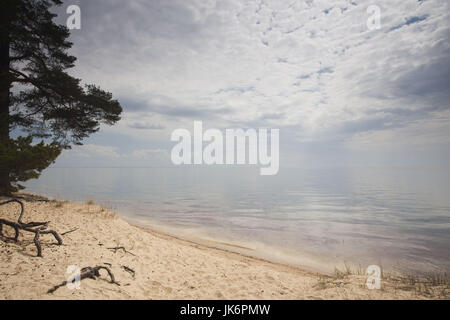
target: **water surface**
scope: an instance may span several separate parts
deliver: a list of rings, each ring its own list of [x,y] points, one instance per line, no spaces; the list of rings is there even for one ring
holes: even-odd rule
[[[415,167],[296,169],[281,169],[277,176],[260,176],[258,168],[226,167],[221,168],[205,167],[181,167],[177,168],[50,168],[43,173],[40,179],[27,182],[27,191],[67,200],[86,201],[90,199],[114,210],[126,219],[181,235],[205,239],[212,239],[242,245],[251,249],[251,253],[276,260],[327,271],[346,262],[364,268],[372,264],[377,264],[389,269],[400,269],[404,271],[449,272],[450,266],[450,168]]]

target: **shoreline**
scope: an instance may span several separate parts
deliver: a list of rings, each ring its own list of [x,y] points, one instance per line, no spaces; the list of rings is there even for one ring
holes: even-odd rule
[[[246,246],[246,244],[241,244],[233,243],[229,240],[215,238],[211,238],[206,235],[199,235],[193,232],[186,232],[179,228],[169,226],[148,218],[143,222],[126,214],[122,215],[116,212],[114,208],[107,206],[107,210],[111,210],[122,219],[128,223],[136,227],[146,229],[172,237],[176,239],[192,242],[196,244],[203,245],[212,249],[221,249],[275,264],[284,265],[296,268],[320,275],[331,276],[335,273],[336,268],[340,269],[344,269],[349,266],[345,260],[333,264],[327,263],[323,260],[321,261],[318,256],[307,256],[303,254],[301,257],[293,253],[279,252],[278,257],[265,253],[270,249],[279,251],[280,247],[263,244],[265,250],[251,248]],[[51,201],[66,202],[83,204],[94,200],[85,201],[61,199],[50,195],[24,192],[19,193],[23,195]],[[355,269],[360,268],[360,264],[352,263],[351,267]],[[301,259],[308,260],[308,263],[299,263]],[[102,203],[97,205],[105,207]]]
[[[160,225],[156,226],[153,226],[151,221],[147,224],[141,224],[125,217],[119,217],[131,225],[144,231],[156,234],[176,240],[196,245],[205,247],[209,249],[222,251],[233,254],[252,259],[259,260],[263,262],[270,263],[291,268],[295,268],[307,272],[314,274],[319,274],[325,276],[329,276],[333,275],[333,271],[326,271],[327,268],[314,267],[287,262],[287,259],[276,259],[267,254],[260,252],[255,249],[238,244],[216,239],[205,238],[191,233],[182,234],[175,231],[169,231]]]
[[[137,212],[127,204],[120,204],[122,200],[111,199],[106,196],[98,198],[92,196],[82,197],[75,197],[71,194],[65,194],[72,201],[84,203],[93,200],[98,204],[115,212],[126,221],[134,225],[146,227],[175,237],[218,248],[227,248],[237,252],[277,263],[292,265],[310,271],[327,275],[333,275],[336,269],[343,270],[349,268],[359,271],[373,265],[378,265],[385,271],[392,273],[409,274],[416,276],[421,276],[433,273],[448,273],[449,270],[447,264],[441,257],[431,253],[426,258],[410,256],[408,249],[393,254],[389,248],[385,251],[379,251],[378,247],[368,242],[368,237],[361,239],[365,242],[362,247],[356,242],[351,243],[351,236],[344,242],[344,237],[338,238],[317,238],[312,241],[297,241],[291,234],[275,234],[274,238],[255,232],[256,237],[249,237],[241,231],[218,224],[205,224],[201,221],[184,221],[183,216],[177,215],[181,219],[181,224],[169,214],[172,220],[165,220],[160,213],[163,207],[154,205],[138,208]],[[42,195],[57,201],[66,201],[67,199],[57,193],[42,193],[35,189],[35,195]],[[403,246],[407,247],[410,243],[404,242]],[[329,240],[332,246],[327,246]],[[398,244],[397,249],[402,247]]]
[[[365,284],[368,276],[347,270],[331,275],[310,271],[297,266],[277,262],[234,251],[227,247],[222,248],[177,237],[148,227],[130,224],[113,212],[93,203],[83,203],[51,201],[35,202],[25,201],[25,212],[24,221],[50,221],[50,228],[64,235],[62,247],[55,245],[54,240],[46,236],[41,238],[43,258],[36,257],[36,251],[31,234],[21,233],[17,243],[0,237],[0,299],[182,299],[241,299],[245,300],[288,299],[448,299],[447,283],[429,284],[426,291],[406,283],[406,278],[383,277],[381,290],[369,290]],[[50,295],[47,291],[67,278],[67,267],[73,265],[83,267],[108,266],[121,286],[109,283],[107,272],[102,272],[98,280],[87,279],[82,281],[80,290],[71,290],[65,286]],[[0,206],[0,216],[11,221],[17,219],[17,206],[11,205]],[[4,227],[4,233],[10,237],[14,231]],[[75,228],[74,232],[66,233]]]
[[[235,255],[240,258],[246,259],[250,259],[258,261],[264,263],[276,265],[287,269],[291,269],[307,273],[313,275],[330,276],[327,274],[319,272],[321,271],[308,270],[305,268],[291,264],[279,262],[249,254],[244,253],[223,247],[219,246],[220,245],[231,247],[239,247],[241,246],[212,240],[205,240],[199,239],[199,241],[192,240],[178,236],[167,233],[150,227],[137,225],[131,223],[129,224],[144,231],[158,236],[163,238],[167,238],[194,246],[203,247],[208,250],[216,250],[224,253],[230,255]],[[215,242],[216,244],[209,245],[201,242]],[[248,249],[243,247],[241,248]]]

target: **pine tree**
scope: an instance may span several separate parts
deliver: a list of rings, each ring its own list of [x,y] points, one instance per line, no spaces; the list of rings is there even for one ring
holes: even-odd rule
[[[101,123],[111,125],[120,120],[122,109],[119,102],[113,99],[111,94],[94,85],[81,85],[81,80],[70,76],[66,71],[74,66],[76,58],[68,53],[72,45],[68,40],[70,31],[64,26],[54,23],[55,14],[50,12],[52,6],[61,4],[61,0],[1,0],[0,5],[0,194],[7,195],[22,188],[18,182],[38,177],[43,170],[53,163],[63,149],[69,148],[75,144],[81,144],[82,140],[98,130]]]

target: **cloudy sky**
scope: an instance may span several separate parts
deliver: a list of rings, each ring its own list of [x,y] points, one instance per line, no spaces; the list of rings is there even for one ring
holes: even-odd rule
[[[159,0],[83,0],[68,1],[60,8],[58,21],[65,22],[67,5],[76,4],[81,7],[81,30],[72,30],[72,54],[78,57],[77,66],[70,72],[87,83],[94,83],[113,93],[124,107],[123,120],[113,127],[102,127],[101,131],[85,141],[85,145],[66,152],[57,160],[56,166],[162,166],[170,164],[171,132],[177,128],[192,129],[194,120],[203,120],[205,128],[280,128],[280,166],[413,164],[450,163],[450,17],[448,0],[365,1],[361,0],[315,1]],[[378,5],[381,15],[381,29],[369,30],[367,20],[373,15],[366,10],[371,5]]]

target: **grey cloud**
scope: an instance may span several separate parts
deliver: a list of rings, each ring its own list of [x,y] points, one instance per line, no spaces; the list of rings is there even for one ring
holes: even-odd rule
[[[408,109],[401,107],[396,108],[370,109],[365,112],[365,116],[359,119],[347,121],[338,126],[335,131],[339,133],[350,134],[373,131],[377,131],[389,129],[406,127],[409,124],[415,121],[431,117],[431,113],[441,111],[446,108],[450,108],[447,104],[439,106],[424,107],[415,109]]]
[[[217,94],[229,92],[235,92],[244,93],[248,91],[253,91],[256,89],[252,86],[248,86],[250,87],[233,87],[222,89],[219,90],[214,93]]]
[[[154,99],[163,100],[160,102],[155,102],[150,98],[148,101],[132,99],[125,97],[119,98],[122,104],[125,112],[131,112],[152,113],[173,118],[206,119],[212,119],[221,116],[233,113],[233,109],[224,107],[218,108],[211,108],[211,106],[194,106],[181,105],[171,99],[159,96],[155,96]]]
[[[267,113],[250,120],[230,120],[226,122],[232,127],[239,128],[251,128],[255,129],[260,128],[278,128],[280,127],[277,120],[283,120],[285,117],[284,113]]]
[[[396,128],[402,126],[404,126],[398,122],[394,121],[388,117],[384,117],[382,118],[364,118],[357,120],[346,121],[339,126],[334,130],[335,132],[348,135],[349,134],[354,134],[363,132],[384,130],[387,129]]]
[[[313,75],[311,74],[305,74],[301,75],[297,78],[300,79],[307,79],[311,77]]]
[[[329,73],[333,73],[334,69],[333,71],[333,68],[329,67],[324,67],[317,71],[318,74]]]
[[[89,31],[95,34],[90,40],[96,43],[104,42],[112,38],[117,40],[126,41],[131,38],[137,40],[139,35],[145,34],[154,37],[184,39],[202,31],[201,22],[196,20],[194,11],[183,1],[161,1],[157,0],[135,1],[131,4],[127,2],[115,0],[81,0],[77,1],[66,1],[62,9],[73,2],[80,6],[82,13],[82,30]],[[86,31],[79,35],[84,38],[90,35]],[[100,33],[103,37],[98,37]]]
[[[414,105],[421,109],[426,107],[430,111],[436,111],[450,108],[450,48],[442,41],[441,41],[425,52],[426,57],[421,64],[411,64],[403,67],[390,70],[392,72],[381,75],[378,79],[371,79],[370,74],[361,82],[365,83],[366,89],[360,94],[384,100],[391,100],[395,99],[400,100],[410,106]]]
[[[448,12],[439,0],[427,2],[420,6],[402,3],[389,3],[389,15],[382,16],[383,30],[368,32],[365,27],[366,9],[370,1],[358,1],[359,9],[354,2],[309,1],[305,4],[261,1],[229,2],[135,0],[131,1],[107,0],[64,1],[79,4],[82,11],[82,30],[72,30],[73,52],[79,59],[79,75],[83,80],[95,82],[116,94],[126,113],[131,113],[131,128],[143,130],[159,130],[158,122],[150,119],[154,115],[169,127],[179,119],[210,120],[212,128],[226,125],[242,128],[281,127],[283,135],[311,141],[342,141],[359,132],[388,130],[408,125],[419,120],[443,118],[443,111],[450,108],[450,61]],[[228,106],[237,100],[242,109]],[[64,20],[66,5],[61,10]],[[293,125],[282,126],[287,122]]]
[[[298,76],[297,79],[302,79],[302,80],[311,78],[314,74],[316,74],[320,76],[321,74],[330,73],[330,74],[334,72],[334,69],[331,67],[324,67],[314,72],[312,72],[307,74],[303,74]]]
[[[161,125],[150,124],[150,123],[135,122],[131,124],[130,123],[129,127],[134,129],[145,130],[161,130],[165,129],[165,127]]]
[[[425,109],[412,110],[414,109],[407,109],[399,107],[400,108],[392,108],[374,109],[370,109],[366,111],[367,116],[368,115],[381,114],[388,114],[403,117],[411,117],[417,114],[422,114],[424,110]]]
[[[427,14],[420,16],[416,16],[410,17],[405,19],[405,22],[395,26],[389,29],[388,32],[396,30],[401,28],[405,26],[411,25],[411,24],[420,22],[427,19],[429,16]]]
[[[277,120],[282,119],[284,118],[284,114],[280,113],[268,113],[270,114],[265,114],[260,117],[261,120]]]
[[[201,108],[184,107],[178,106],[180,107],[161,107],[159,106],[152,109],[151,111],[157,113],[173,117],[182,118],[210,119],[221,115],[225,115],[230,114],[233,112],[231,108],[221,108],[213,109],[207,108],[199,109]]]
[[[450,100],[450,50],[447,50],[446,56],[442,56],[427,64],[423,64],[415,68],[413,68],[395,80],[390,82],[396,95],[407,96],[416,99],[432,96],[435,98],[439,97],[440,101],[438,103],[446,104],[449,108]]]
[[[359,119],[347,121],[342,123],[334,129],[334,132],[342,134],[350,135],[363,132],[376,131],[405,127],[415,121],[431,117],[431,113],[441,111],[443,107],[437,106],[432,107],[425,107],[414,109],[408,109],[403,107],[376,109],[369,109],[364,112],[364,116]]]
[[[72,30],[71,35],[71,41],[77,44],[73,52],[78,57],[85,57],[85,59],[94,60],[93,54],[110,60],[119,55],[145,61],[150,59],[156,61],[164,59],[168,51],[173,50],[184,54],[193,50],[200,50],[204,48],[204,44],[210,39],[215,37],[214,31],[216,25],[220,25],[220,19],[198,19],[198,14],[196,6],[189,2],[178,0],[167,1],[153,0],[135,0],[131,1],[109,0],[65,0],[63,5],[56,10],[59,15],[58,19],[59,23],[65,23],[67,16],[65,11],[68,5],[73,4],[79,5],[81,9],[81,30]],[[158,45],[150,46],[150,44],[159,41]]]

